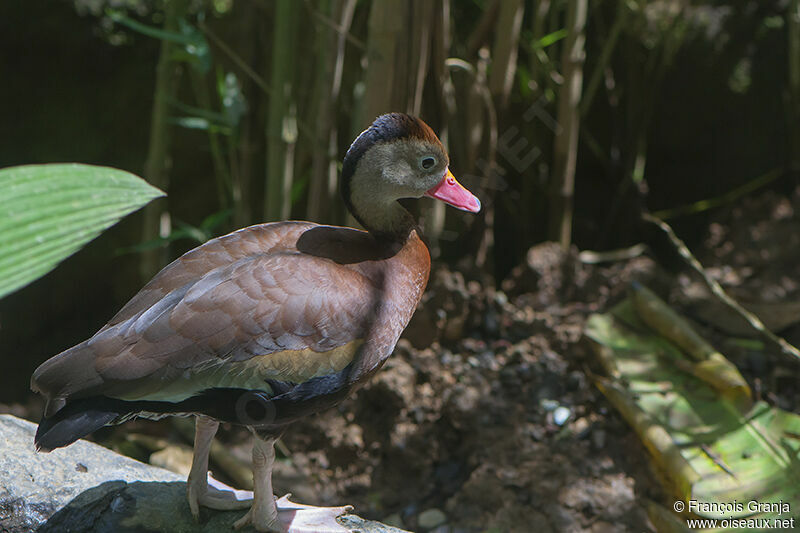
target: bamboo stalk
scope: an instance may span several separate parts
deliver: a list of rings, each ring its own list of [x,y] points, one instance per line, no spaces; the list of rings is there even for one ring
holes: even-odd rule
[[[397,88],[404,80],[397,70],[397,63],[398,44],[405,28],[407,5],[403,0],[385,0],[378,2],[373,2],[370,7],[368,26],[367,57],[368,62],[365,77],[365,91],[354,132],[360,131],[376,117],[383,113],[393,110],[398,92]]]
[[[628,78],[625,84],[628,93],[637,95],[637,98],[626,98],[629,135],[632,140],[628,146],[622,148],[621,152],[629,154],[624,164],[625,174],[619,183],[602,226],[598,245],[602,247],[606,246],[616,220],[623,206],[627,203],[633,202],[641,204],[641,192],[646,172],[649,128],[656,109],[656,99],[659,87],[668,69],[676,55],[686,34],[686,26],[684,22],[685,6],[679,6],[679,10],[672,18],[668,27],[659,36],[659,45],[648,56],[642,72],[637,72],[633,67],[628,69]],[[625,47],[629,66],[638,65],[640,59],[630,47]]]
[[[497,163],[498,129],[497,114],[488,84],[487,72],[488,66],[488,52],[483,48],[476,71],[475,86],[469,95],[482,102],[485,113],[487,143],[486,156],[487,162],[485,168],[481,169],[483,174],[481,185],[481,190],[489,190],[489,183],[497,171]],[[483,210],[483,229],[482,234],[475,257],[475,265],[490,272],[494,272],[494,263],[490,252],[494,249],[494,219],[495,215],[494,198],[490,198]],[[474,143],[472,152],[477,152],[479,147],[478,143],[482,143],[482,137],[474,135],[470,140]]]
[[[653,216],[663,220],[699,213],[725,205],[731,204],[742,197],[751,194],[776,180],[785,174],[785,167],[777,167],[740,186],[730,190],[720,195],[710,198],[668,209],[657,211],[652,213]]]
[[[258,121],[264,115],[249,112],[242,115],[238,138],[229,136],[227,145],[228,159],[231,163],[233,222],[235,228],[243,227],[253,223],[253,199],[251,195],[251,189],[254,178],[258,142],[253,139],[253,131],[264,131]],[[238,46],[245,64],[255,64],[258,51],[256,35],[258,26],[262,21],[256,15],[256,8],[252,2],[244,2],[241,6],[242,11],[237,24],[237,34]],[[252,87],[257,83],[247,76],[242,76],[239,80],[243,94],[248,96],[248,100],[252,99],[251,94],[259,94]],[[249,105],[254,107],[254,102],[250,100]]]
[[[711,277],[685,244],[667,223],[645,212],[641,217],[646,221],[653,224],[666,234],[678,253],[701,278],[713,294],[724,304],[743,318],[768,341],[772,343],[781,350],[784,354],[800,361],[800,350],[768,329],[758,317],[743,307],[725,292],[721,285]]]
[[[345,55],[345,46],[351,37],[349,33],[357,0],[336,0],[331,6],[330,10],[338,22],[336,26],[328,25],[330,32],[321,32],[319,42],[320,48],[324,46],[325,50],[319,50],[320,58],[325,58],[324,62],[326,75],[319,78],[318,87],[319,95],[318,99],[320,110],[318,115],[321,146],[315,147],[312,162],[312,171],[308,202],[308,216],[311,220],[332,223],[344,222],[335,208],[338,185],[337,161],[338,139],[335,110],[340,96]],[[320,16],[320,20],[327,21],[327,17]]]
[[[490,194],[496,189],[490,186],[490,181],[497,169],[496,152],[498,131],[497,112],[504,110],[507,106],[516,71],[520,35],[524,11],[524,3],[520,0],[509,0],[501,3],[496,18],[495,36],[491,53],[491,70],[487,73],[488,55],[485,49],[481,51],[477,79],[484,82],[475,85],[477,89],[483,87],[483,91],[471,93],[473,99],[483,99],[486,112],[490,149],[488,153],[488,163],[483,170],[484,178],[481,184],[481,190]],[[482,222],[482,232],[476,255],[476,265],[493,270],[492,254],[495,241],[494,237],[496,212],[496,204],[493,193],[491,198],[485,198]],[[476,129],[471,140],[476,148],[482,141],[482,117],[475,124],[480,124],[480,130]]]
[[[356,0],[346,0],[341,11],[338,30],[336,62],[332,81],[331,96],[332,105],[338,105],[341,93],[345,57],[346,43],[350,41],[350,31],[356,6]],[[338,151],[338,132],[336,127],[332,127],[329,132],[328,145],[328,154],[331,156],[328,161],[328,183],[327,194],[332,200],[338,197],[339,180],[338,171],[338,162],[340,158]],[[331,202],[335,206],[332,218],[335,223],[346,223],[346,209],[341,201]],[[360,49],[364,50],[366,46],[362,45]],[[336,123],[336,116],[334,112],[334,123]]]
[[[231,178],[227,163],[222,151],[217,133],[208,127],[207,133],[217,189],[218,202],[220,209],[226,209],[230,206],[231,192]],[[212,106],[210,94],[205,76],[193,70],[192,69],[191,74],[192,83],[199,106],[203,109],[211,110]]]
[[[532,41],[537,43],[545,34],[546,29],[545,27],[550,9],[551,4],[551,0],[540,0],[536,5],[533,11],[531,23]],[[531,75],[534,80],[539,80],[543,83],[536,82],[541,92],[552,83],[552,79],[546,71],[545,67],[540,58],[540,54],[547,58],[545,51],[541,50],[536,50],[529,55],[529,63],[528,67]]]
[[[292,90],[296,63],[295,59],[296,45],[295,41],[296,29],[299,22],[299,3],[292,0],[277,0],[274,21],[274,34],[271,61],[271,81],[272,92],[270,96],[266,124],[266,141],[267,157],[264,208],[264,220],[269,221],[287,219],[291,209],[291,187],[293,175],[292,157],[294,142],[292,132]],[[296,129],[296,116],[293,123]]]
[[[585,116],[593,101],[597,90],[604,76],[614,50],[627,20],[629,11],[626,0],[619,0],[614,22],[608,36],[603,42],[603,47],[588,82],[582,97],[580,109],[581,116]]]
[[[634,283],[631,292],[631,300],[638,316],[645,324],[688,354],[693,361],[685,361],[685,369],[708,384],[744,412],[752,406],[752,393],[747,383],[736,367],[694,330],[687,320],[682,317],[651,291],[638,283]]]
[[[470,36],[467,41],[465,57],[469,58],[473,58],[484,45],[491,31],[495,26],[495,21],[498,15],[499,9],[501,4],[500,0],[492,0],[491,4],[486,7],[479,22]]]
[[[446,63],[451,48],[450,0],[440,0],[434,8],[434,17],[432,33],[431,68],[436,89],[436,104],[442,118],[439,134],[441,140],[449,149],[450,141],[450,134],[449,118],[455,112],[452,91],[452,85]],[[426,222],[426,232],[430,240],[430,249],[433,258],[438,257],[440,253],[439,241],[445,226],[447,209],[443,202],[433,202],[430,208]],[[461,162],[456,162],[456,168],[464,168]]]
[[[618,383],[601,377],[596,377],[595,384],[635,431],[644,445],[650,452],[651,456],[659,471],[668,477],[672,484],[674,495],[686,500],[690,498],[692,486],[700,480],[700,475],[688,460],[684,458],[675,442],[666,429],[651,418],[637,403],[627,390]]]
[[[387,112],[401,110],[405,101],[399,97],[405,94],[406,84],[403,75],[406,65],[398,60],[398,44],[406,42],[408,34],[407,15],[409,8],[408,3],[403,0],[384,0],[371,3],[368,20],[366,53],[367,59],[367,67],[364,76],[364,96],[358,103],[351,129],[351,136],[354,137],[373,121],[375,117]],[[346,225],[358,225],[355,220],[349,213],[346,217]]]
[[[488,81],[489,89],[496,102],[499,109],[503,109],[507,106],[508,98],[510,94],[516,70],[520,35],[524,11],[524,3],[520,0],[506,0],[501,4],[497,20],[497,25],[495,33],[495,39],[492,51],[492,69]]]
[[[554,165],[553,180],[551,184],[551,208],[548,229],[550,239],[559,242],[564,249],[568,248],[571,242],[575,170],[577,155],[580,114],[579,110],[582,88],[585,34],[585,27],[588,5],[587,0],[569,0],[567,15],[567,33],[562,52],[562,63],[564,82],[559,92],[558,115],[558,122],[561,127],[555,138],[554,149]]]
[[[421,115],[423,92],[429,68],[431,50],[432,30],[434,22],[434,10],[435,4],[427,0],[415,0],[410,4],[409,19],[415,22],[410,26],[412,37],[411,46],[406,48],[406,61],[409,67],[409,82],[405,110],[414,115]]]
[[[180,70],[172,58],[176,44],[164,38],[161,42],[159,59],[156,69],[156,79],[154,91],[154,102],[152,110],[148,151],[143,173],[148,182],[162,190],[169,191],[169,172],[171,167],[170,150],[169,102],[174,99],[180,74]],[[151,202],[143,211],[142,241],[147,242],[157,238],[161,232],[162,220],[169,216],[164,202]],[[140,253],[139,272],[142,281],[148,281],[167,261],[167,251],[162,248],[153,248]],[[165,16],[163,29],[167,32],[177,32],[178,21],[185,11],[185,1],[175,1],[165,3]]]
[[[331,200],[327,195],[327,175],[329,154],[327,153],[329,132],[332,128],[331,89],[330,79],[333,75],[337,60],[336,38],[333,26],[317,23],[315,48],[316,62],[314,81],[314,102],[310,109],[309,123],[313,119],[316,123],[315,135],[317,140],[311,148],[311,173],[309,179],[309,184],[306,215],[309,220],[320,222],[331,222],[327,217]],[[315,6],[309,6],[310,9],[318,9],[323,17],[330,18],[334,12],[340,8],[341,1],[323,0]]]

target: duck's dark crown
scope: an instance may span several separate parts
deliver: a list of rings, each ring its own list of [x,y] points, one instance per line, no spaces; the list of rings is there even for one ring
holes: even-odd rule
[[[440,146],[444,150],[438,138],[431,128],[420,119],[403,113],[389,113],[380,116],[354,140],[347,152],[343,162],[343,167],[341,181],[341,192],[348,209],[352,210],[350,198],[350,181],[362,156],[375,144],[392,142],[403,139],[415,139],[431,143]]]

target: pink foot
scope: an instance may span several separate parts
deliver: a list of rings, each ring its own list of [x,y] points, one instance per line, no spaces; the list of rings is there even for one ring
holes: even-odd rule
[[[277,517],[271,518],[268,512],[255,512],[255,506],[241,519],[233,526],[237,529],[251,524],[257,531],[273,533],[349,533],[349,530],[337,522],[336,518],[352,511],[353,506],[329,507],[319,507],[291,502],[289,493],[275,501],[277,508]]]
[[[353,507],[349,505],[337,507],[319,507],[291,502],[289,498],[292,494],[287,494],[276,501],[279,513],[279,520],[287,525],[289,533],[308,533],[312,532],[325,533],[333,533],[348,532],[349,530],[338,523],[336,518],[353,511]]]

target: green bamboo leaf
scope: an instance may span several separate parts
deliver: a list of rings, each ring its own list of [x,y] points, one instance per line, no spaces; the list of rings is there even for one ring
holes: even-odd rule
[[[683,320],[672,311],[666,312],[665,305],[632,301],[645,295],[639,287],[633,296],[608,313],[590,316],[585,331],[609,377],[595,380],[598,387],[635,430],[646,447],[663,484],[676,500],[684,500],[687,513],[681,517],[788,520],[795,515],[800,505],[800,417],[758,401],[745,411],[740,396],[727,394],[726,380],[709,380],[707,375],[697,372],[698,357],[709,357],[708,343],[693,332],[688,333]],[[736,369],[721,354],[710,348],[714,359],[725,368]]]
[[[544,36],[534,43],[534,48],[545,48],[563,39],[567,36],[567,29],[560,29],[556,31]]]
[[[125,216],[164,194],[133,174],[112,168],[77,164],[49,164],[12,167],[0,170],[0,298],[26,285],[50,271],[62,261]]]
[[[119,10],[109,9],[105,12],[111,20],[127,27],[132,30],[152,38],[172,42],[182,46],[173,51],[174,60],[187,62],[200,73],[205,74],[211,69],[211,57],[210,48],[202,32],[183,18],[179,19],[180,32],[174,32],[146,25],[139,22],[129,17]]]

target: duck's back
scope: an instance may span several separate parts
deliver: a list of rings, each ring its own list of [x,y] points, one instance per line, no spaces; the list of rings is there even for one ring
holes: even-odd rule
[[[356,382],[376,369],[388,357],[419,302],[428,277],[430,262],[427,249],[414,230],[404,243],[383,242],[362,231],[300,222],[255,225],[213,240],[189,252],[163,269],[93,337],[45,362],[33,373],[32,388],[45,394],[48,402],[45,414],[55,425],[60,419],[86,415],[88,405],[103,412],[98,403],[107,402],[107,412],[70,431],[77,434],[90,426],[116,421],[134,413],[201,412],[224,419],[238,416],[235,403],[243,391],[270,400],[276,422],[289,421],[342,399]],[[63,435],[50,444],[62,445]]]

